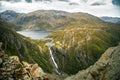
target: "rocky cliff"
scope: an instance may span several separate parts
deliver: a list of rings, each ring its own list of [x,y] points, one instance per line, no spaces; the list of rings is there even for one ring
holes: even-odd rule
[[[67,78],[64,80],[120,80],[120,57],[119,59],[120,53],[120,43],[118,46],[109,48],[105,53],[103,53],[99,60],[93,65],[86,69],[78,72],[77,74]]]
[[[43,70],[48,72],[52,72],[51,69],[52,71],[52,67],[49,61],[49,56],[47,55],[45,54],[47,53],[41,52],[41,43],[39,46],[32,40],[17,33],[9,28],[9,26],[14,26],[9,23],[4,21],[3,22],[0,18],[0,42],[4,43],[3,44],[2,48],[5,52],[7,54],[11,56],[14,55],[18,56],[21,59],[19,60],[24,60],[30,63],[38,63],[39,65],[40,66],[41,66]]]
[[[1,42],[0,44],[0,80],[48,80],[48,77],[47,76],[43,71],[38,65],[39,64],[30,64],[24,61],[20,61],[18,57],[19,56],[9,56],[6,54],[5,53],[1,48]]]
[[[52,24],[53,26],[48,28],[52,29],[59,28],[59,30],[56,30],[50,34],[47,38],[52,38],[52,40],[55,45],[51,47],[51,50],[56,63],[58,64],[58,67],[61,73],[74,74],[78,72],[78,71],[86,68],[95,63],[99,58],[104,51],[109,47],[117,45],[120,40],[120,25],[118,24],[107,23],[94,16],[90,15],[86,13],[69,13],[58,11],[50,10],[48,11],[43,10],[32,12],[31,13],[22,15],[17,18],[16,18],[15,22],[17,22],[22,25],[25,23],[25,25],[35,25],[39,24],[40,25],[35,27],[38,27],[43,26],[45,30],[49,26],[45,27],[41,24],[38,23],[45,22],[44,26],[48,23]],[[46,45],[46,41],[42,40],[32,40],[23,36],[8,28],[11,25],[6,22],[0,20],[0,41],[4,43],[3,48],[7,54],[12,55],[16,55],[20,57],[20,59],[25,60],[32,63],[36,62],[37,63],[41,66],[44,71],[49,72],[55,72],[54,70],[54,66],[52,63],[48,49]],[[30,29],[28,28],[27,28],[25,29]]]
[[[98,20],[95,21],[91,18],[92,21],[86,20],[82,20],[82,24],[81,22],[73,24],[73,25],[66,26],[65,28],[60,29],[53,32],[49,35],[48,34],[48,38],[52,38],[54,40],[55,46],[52,47],[53,54],[55,58],[56,63],[57,62],[60,69],[61,70],[66,73],[70,74],[74,74],[78,71],[87,68],[89,66],[94,64],[94,62],[96,62],[104,51],[108,48],[112,46],[113,46],[117,45],[120,40],[120,29],[119,25],[118,25],[107,23],[102,22]]]

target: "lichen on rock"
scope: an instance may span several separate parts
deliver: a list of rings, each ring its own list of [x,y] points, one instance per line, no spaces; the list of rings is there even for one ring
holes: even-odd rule
[[[48,77],[47,76],[43,71],[38,65],[39,64],[30,64],[26,62],[23,61],[23,62],[20,61],[18,56],[10,56],[10,57],[6,54],[5,54],[3,50],[2,52],[1,45],[2,45],[0,42],[0,80],[48,80]]]

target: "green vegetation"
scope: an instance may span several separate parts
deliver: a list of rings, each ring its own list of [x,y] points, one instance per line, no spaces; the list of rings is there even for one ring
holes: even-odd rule
[[[14,31],[8,28],[10,26],[14,26],[9,23],[3,22],[5,21],[0,20],[0,42],[4,43],[3,44],[2,48],[7,54],[11,55],[15,55],[19,56],[21,60],[24,60],[31,63],[38,63],[39,65],[40,66],[41,66],[44,71],[49,72],[53,72],[53,68],[50,62],[49,63],[49,58],[48,54],[40,51],[40,46],[42,46],[42,44],[39,45],[39,46],[34,42],[36,41],[34,41],[19,34],[18,34]],[[47,53],[47,50],[46,51]]]
[[[112,46],[117,45],[120,40],[120,25],[111,24],[109,23],[105,23],[101,21],[98,20],[94,22],[91,25],[91,21],[95,21],[93,20],[92,19],[86,23],[86,21],[73,24],[69,26],[66,26],[66,27],[59,30],[55,31],[48,36],[48,38],[53,38],[56,45],[52,48],[55,58],[56,62],[59,64],[60,70],[61,70],[66,73],[70,74],[74,74],[80,70],[84,69],[95,63],[99,58],[104,51],[108,48]]]
[[[19,16],[15,19],[11,21],[9,21],[18,25],[23,27],[21,28],[24,29],[32,29],[51,30],[55,30],[51,34],[47,36],[47,38],[51,38],[53,39],[55,44],[52,48],[52,51],[59,68],[60,71],[64,73],[70,74],[74,74],[78,72],[78,71],[86,68],[95,63],[99,58],[104,51],[109,47],[116,45],[120,40],[120,25],[118,24],[105,23],[98,18],[88,14],[84,13],[69,13],[58,11],[49,10],[51,11],[46,11],[42,10],[44,11],[36,11],[28,14],[24,14]],[[32,63],[37,62],[44,71],[49,72],[54,72],[54,70],[50,57],[47,46],[44,44],[48,41],[46,40],[32,40],[21,35],[7,28],[12,24],[7,23],[3,21],[0,21],[0,42],[3,42],[3,49],[10,55],[17,55],[22,59]]]

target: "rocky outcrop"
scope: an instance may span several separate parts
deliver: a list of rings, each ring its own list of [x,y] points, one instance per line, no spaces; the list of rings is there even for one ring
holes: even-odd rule
[[[65,79],[66,80],[120,80],[120,57],[119,59],[120,53],[120,43],[119,46],[115,47],[112,47],[107,50],[101,57],[94,65],[89,67],[88,69],[80,71],[75,75],[72,76]]]
[[[18,57],[19,56],[11,56],[9,57],[6,53],[5,55],[4,50],[3,52],[1,48],[0,50],[0,80],[48,80],[48,77],[47,76],[43,71],[38,65],[39,64],[30,64],[26,62],[22,61],[21,63],[20,61]]]

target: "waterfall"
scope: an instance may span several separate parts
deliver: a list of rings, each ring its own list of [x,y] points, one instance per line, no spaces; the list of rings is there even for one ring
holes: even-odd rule
[[[52,53],[52,51],[50,47],[48,47],[50,54],[52,60],[54,65],[55,65],[56,71],[60,76],[61,74],[58,70],[58,66],[56,62],[55,61],[54,57]]]
[[[55,69],[58,74],[61,75],[61,72],[60,74],[58,66],[55,60],[52,52],[51,47],[54,45],[53,40],[54,39],[46,39],[48,40],[52,40],[51,42],[46,43],[46,45],[48,48],[50,55],[51,58],[54,65],[56,69]]]

